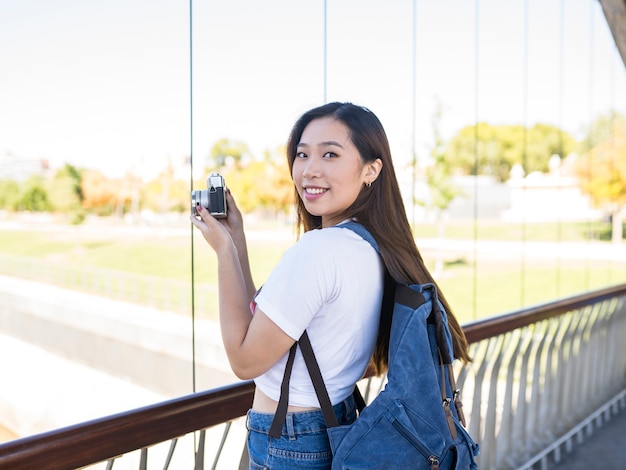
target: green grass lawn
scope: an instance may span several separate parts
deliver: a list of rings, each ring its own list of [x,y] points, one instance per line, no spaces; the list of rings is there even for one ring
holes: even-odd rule
[[[477,239],[483,240],[534,241],[547,241],[551,242],[566,241],[584,241],[589,239],[607,241],[611,239],[611,225],[607,222],[561,222],[557,221],[536,223],[508,223],[496,221],[480,221],[476,226],[470,221],[453,221],[444,223],[445,237],[449,239],[474,239],[475,233]],[[431,222],[426,224],[418,224],[413,228],[417,238],[428,238],[437,237],[439,227]],[[624,233],[626,237],[626,223]]]
[[[504,261],[479,261],[477,265],[470,264],[447,267],[442,276],[436,279],[461,323],[496,315],[570,296],[584,292],[626,282],[626,263],[618,263],[607,261],[586,262],[561,260],[559,263],[542,261],[528,262],[524,270],[520,269],[520,262]]]
[[[71,266],[90,266],[187,281],[191,279],[192,242],[190,233],[174,235],[136,236],[128,237],[126,232],[109,231],[87,232],[76,230],[72,226],[66,230],[26,231],[0,230],[0,253],[37,258]],[[291,242],[278,240],[263,240],[249,242],[251,260],[256,277],[263,280]],[[203,282],[216,282],[215,258],[213,252],[201,236],[195,233],[193,244],[195,277]]]
[[[175,233],[143,228],[139,230],[113,228],[57,227],[44,230],[0,230],[0,253],[29,257],[53,262],[57,265],[72,268],[88,266],[159,277],[191,283],[192,275],[196,283],[213,285],[217,283],[214,253],[198,233],[193,234],[193,265],[191,231],[180,230]],[[459,259],[447,264],[437,281],[462,323],[510,311],[605,286],[626,282],[626,264],[609,261],[526,260],[522,269],[519,260],[480,260],[475,262]],[[287,236],[274,238],[249,236],[249,246],[253,275],[257,284],[262,284],[284,251],[294,242],[289,229],[282,226]],[[489,224],[478,231],[488,239],[519,241],[520,227],[503,224]],[[527,240],[553,240],[554,224],[538,224],[524,230]],[[586,224],[571,224],[560,228],[563,241],[584,241]],[[472,223],[456,224],[448,226],[446,233],[448,238],[472,238]],[[418,237],[436,237],[436,226],[423,225],[415,229]],[[435,260],[425,251],[424,258],[432,269]]]

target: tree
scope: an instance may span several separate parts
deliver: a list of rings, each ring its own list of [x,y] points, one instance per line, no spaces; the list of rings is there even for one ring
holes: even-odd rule
[[[293,208],[295,192],[294,186],[286,159],[286,146],[281,146],[273,152],[265,151],[265,160],[267,164],[266,175],[269,184],[267,194],[265,198],[265,207],[275,211],[277,213],[282,213],[287,214]]]
[[[106,178],[103,173],[97,170],[84,170],[82,173],[81,186],[83,197],[83,206],[86,210],[102,216],[108,216],[113,214],[117,205],[120,186],[119,182]]]
[[[83,193],[81,183],[82,177],[79,170],[69,164],[65,164],[62,168],[58,170],[49,185],[49,191],[50,199],[54,209],[65,212],[71,210],[73,210],[82,205]]]
[[[452,180],[453,172],[453,168],[451,160],[448,156],[446,145],[441,135],[440,126],[443,111],[441,105],[438,105],[432,120],[432,124],[434,139],[434,144],[430,151],[431,163],[425,170],[426,181],[428,185],[431,195],[431,200],[429,205],[437,211],[440,215],[447,210],[453,199],[462,192],[454,184]]]
[[[429,207],[435,211],[438,228],[439,237],[443,239],[445,232],[445,228],[444,215],[452,202],[461,192],[459,188],[455,186],[452,179],[453,175],[453,168],[452,163],[448,156],[447,146],[442,137],[440,129],[440,124],[443,113],[443,109],[441,103],[437,103],[436,109],[432,119],[432,126],[434,138],[434,144],[430,151],[431,163],[425,170],[425,177],[430,193],[430,201],[416,201],[416,203]],[[436,261],[435,274],[440,273],[443,269],[443,259],[439,256]]]
[[[277,213],[287,213],[293,205],[293,198],[294,194],[293,185],[284,156],[285,148],[279,148],[274,152],[266,151],[262,160],[253,162],[237,167],[228,167],[223,173],[227,185],[237,198],[237,202],[242,211],[251,212],[257,209],[264,209]]]
[[[189,211],[191,203],[190,198],[190,191],[188,185],[188,181],[184,181],[176,178],[176,169],[170,158],[166,166],[157,177],[145,185],[142,192],[142,206],[149,208],[161,213],[172,211],[180,212]],[[206,189],[206,178],[202,185],[194,186],[194,189]]]
[[[245,162],[245,159],[250,157],[250,151],[245,143],[224,138],[214,144],[210,153],[210,162],[207,166],[209,171],[217,170],[221,170],[223,167],[233,165],[238,166]]]
[[[140,183],[138,177],[130,173],[121,178],[109,179],[104,174],[97,170],[84,170],[82,173],[81,188],[83,195],[83,206],[86,211],[101,216],[110,216],[114,214],[119,217],[129,212],[139,204],[138,197]]]
[[[467,175],[492,175],[500,182],[508,180],[511,169],[516,164],[522,165],[526,173],[536,171],[547,172],[550,158],[555,153],[563,158],[575,149],[577,144],[574,138],[568,133],[556,127],[538,123],[526,131],[523,125],[501,125],[495,126],[483,122],[476,125],[463,127],[451,140],[448,147],[448,155],[453,165]]]
[[[17,209],[22,210],[36,212],[44,212],[52,210],[52,205],[49,200],[48,194],[46,190],[43,178],[36,176],[32,176],[25,183],[24,189],[19,198],[17,205]]]
[[[70,218],[71,223],[77,224],[82,222],[85,217],[84,210],[82,206],[83,198],[83,194],[81,182],[82,178],[81,173],[78,169],[69,164],[65,164],[62,168],[58,170],[54,177],[48,184],[48,192],[52,210],[67,213]]]
[[[12,180],[0,180],[0,209],[15,211],[18,207],[20,190],[19,186],[17,182]]]
[[[612,224],[612,242],[619,243],[623,238],[623,213],[626,208],[626,117],[613,112],[608,116],[600,116],[592,126],[592,130],[585,140],[591,146],[588,151],[582,155],[577,164],[577,172],[580,179],[583,191],[590,195],[595,205],[603,208],[611,214]]]

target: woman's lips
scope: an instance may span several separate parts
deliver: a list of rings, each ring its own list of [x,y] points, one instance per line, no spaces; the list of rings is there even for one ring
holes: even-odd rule
[[[318,199],[324,195],[328,190],[327,188],[315,187],[305,187],[304,190],[304,195],[307,200],[314,200]]]

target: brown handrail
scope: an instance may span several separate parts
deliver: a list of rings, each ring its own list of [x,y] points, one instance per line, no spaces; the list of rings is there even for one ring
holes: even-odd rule
[[[252,402],[254,387],[253,382],[243,382],[211,390],[197,393],[114,415],[0,444],[0,469],[23,470],[42,468],[49,470],[67,470],[83,467],[203,429],[230,421],[245,415]],[[464,329],[469,342],[473,343],[485,339],[595,303],[626,294],[626,284],[623,284],[578,295],[465,325]]]
[[[41,469],[52,470],[65,470],[78,468],[109,459],[116,456],[175,438],[191,432],[227,422],[243,416],[251,406],[254,387],[253,382],[243,382],[170,400],[156,404],[52,431],[19,439],[0,445],[0,469],[23,470]]]
[[[579,294],[562,299],[514,311],[504,314],[477,321],[464,325],[463,329],[470,344],[514,330],[577,309],[605,300],[622,295],[626,295],[626,284],[622,284]]]

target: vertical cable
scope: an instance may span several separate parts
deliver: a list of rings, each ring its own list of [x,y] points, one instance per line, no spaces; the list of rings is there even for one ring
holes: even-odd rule
[[[190,165],[190,190],[193,189],[193,0],[189,0],[189,79],[190,91],[189,95],[190,113],[190,155],[189,159]],[[191,333],[192,337],[192,391],[196,393],[196,371],[195,324],[195,278],[194,255],[194,226],[190,223],[191,235],[191,309],[192,329]]]
[[[417,168],[416,135],[416,107],[417,95],[416,91],[417,87],[417,69],[416,65],[417,47],[417,0],[413,0],[412,35],[412,112],[411,123],[412,127],[411,134],[412,162],[412,167],[413,173],[412,180],[411,203],[411,209],[412,213],[411,218],[412,225],[414,228],[416,224],[415,203]]]
[[[591,182],[593,175],[592,149],[593,147],[595,129],[593,115],[593,103],[594,49],[594,24],[595,20],[594,16],[594,4],[590,1],[589,48],[589,63],[588,68],[589,72],[588,79],[588,92],[589,132],[587,153],[588,177]],[[593,235],[591,214],[589,214],[587,221],[588,245],[587,256],[585,262],[585,287],[588,291],[590,287],[590,259],[593,240]]]
[[[323,5],[323,102],[326,103],[327,101],[327,76],[328,72],[327,67],[327,43],[328,39],[327,37],[328,33],[327,28],[327,0],[324,0]]]
[[[564,97],[564,66],[565,44],[565,0],[560,0],[559,38],[559,51],[558,80],[558,100],[559,154],[562,163],[565,159],[564,152],[563,119]],[[558,249],[556,260],[556,298],[560,298],[561,270],[561,251]],[[557,216],[557,243],[560,248],[562,239],[562,223],[560,213]],[[558,191],[561,192],[561,174],[559,171],[558,178],[559,182]]]
[[[611,60],[609,81],[610,80],[610,114],[609,120],[611,145],[611,160],[610,158],[611,174],[613,175],[617,174],[617,166],[616,155],[617,151],[616,142],[616,123],[615,119],[616,109],[614,105],[615,101],[615,57],[619,54],[616,43],[614,41],[614,49],[616,53]],[[611,219],[610,233],[611,235],[611,244],[615,235],[613,232],[615,212],[617,212],[618,203],[615,196],[612,195],[613,200],[611,205],[615,208],[612,212]],[[611,285],[613,270],[613,258],[608,256],[608,281]]]
[[[529,1],[525,0],[524,5],[523,42],[522,87],[522,109],[523,131],[522,154],[522,167],[526,176],[528,169],[528,155],[529,121],[528,123],[529,67]],[[524,202],[524,207],[522,211],[521,231],[520,270],[520,307],[525,307],[525,292],[526,264],[527,220],[526,215],[528,190],[525,182],[523,182],[522,191],[522,199]]]
[[[478,308],[477,302],[478,300],[478,236],[478,175],[479,163],[478,152],[479,132],[478,128],[479,124],[479,20],[480,0],[475,0],[475,61],[474,65],[475,69],[474,80],[475,80],[474,87],[475,87],[474,98],[475,123],[474,128],[474,192],[473,215],[473,256],[474,260],[473,273],[473,319],[477,320]]]

